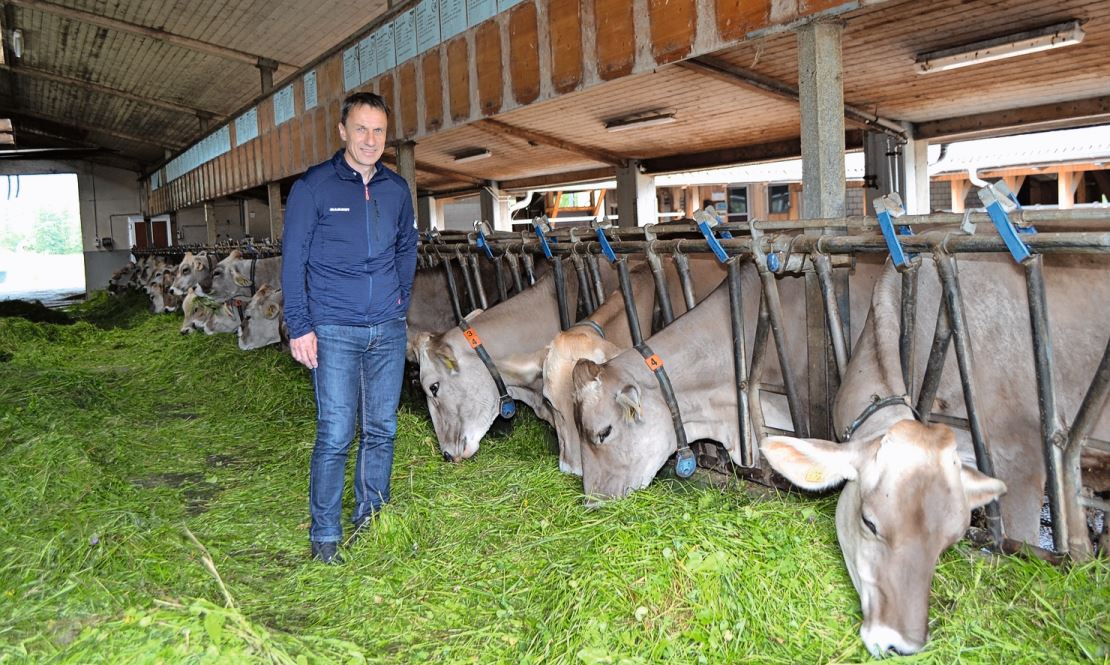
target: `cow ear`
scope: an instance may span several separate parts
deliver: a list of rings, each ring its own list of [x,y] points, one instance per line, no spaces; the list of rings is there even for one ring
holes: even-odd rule
[[[616,395],[616,400],[625,410],[625,418],[627,422],[643,422],[642,413],[641,396],[639,387],[633,384],[627,384]]]
[[[961,478],[966,498],[971,509],[979,508],[998,498],[1008,490],[1002,481],[986,475],[976,469],[962,464],[961,469]]]
[[[250,286],[250,282],[249,278],[245,276],[237,270],[232,269],[233,279],[236,284],[243,287]]]
[[[579,360],[575,365],[572,371],[572,383],[575,393],[581,392],[586,386],[595,387],[600,384],[600,380],[601,366],[594,362],[589,360]]]
[[[273,319],[277,316],[278,312],[278,308],[276,304],[270,304],[267,305],[263,312],[266,319]]]
[[[853,463],[858,454],[855,447],[818,439],[802,439],[784,436],[772,436],[764,439],[760,447],[761,451],[772,467],[798,487],[809,490],[822,490],[836,485],[846,480],[854,480],[857,476],[857,470]]]

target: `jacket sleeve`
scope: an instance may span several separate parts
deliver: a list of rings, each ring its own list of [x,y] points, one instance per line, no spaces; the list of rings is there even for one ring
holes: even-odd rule
[[[312,190],[303,180],[298,180],[294,185],[287,200],[282,241],[282,286],[284,301],[284,316],[290,339],[295,339],[313,331],[313,327],[307,304],[306,284],[310,245],[317,220],[317,213]]]
[[[406,183],[402,203],[395,249],[395,257],[397,273],[400,287],[402,294],[404,311],[408,310],[415,273],[418,238],[415,213]]]

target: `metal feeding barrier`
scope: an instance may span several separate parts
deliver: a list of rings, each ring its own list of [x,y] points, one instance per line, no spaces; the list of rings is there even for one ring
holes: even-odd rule
[[[661,261],[664,254],[673,259],[687,309],[695,304],[687,254],[712,252],[727,268],[741,466],[758,467],[758,441],[770,434],[810,435],[793,362],[786,350],[786,328],[778,280],[811,272],[819,285],[824,318],[813,323],[826,338],[839,380],[852,355],[834,275],[849,268],[855,254],[888,254],[902,275],[902,301],[899,346],[903,378],[921,419],[963,428],[970,433],[979,470],[993,476],[994,467],[975,377],[975,365],[958,271],[959,254],[1009,252],[1025,272],[1049,510],[1056,554],[1082,558],[1092,555],[1084,507],[1110,512],[1110,501],[1082,496],[1080,456],[1086,445],[1110,453],[1110,443],[1089,436],[1110,396],[1110,339],[1070,428],[1057,408],[1053,369],[1053,352],[1044,282],[1044,255],[1060,253],[1110,255],[1110,210],[1022,210],[1007,190],[993,185],[980,193],[986,211],[962,214],[904,215],[896,195],[876,200],[877,218],[860,217],[782,222],[721,223],[710,209],[698,212],[693,220],[636,228],[611,228],[595,222],[591,228],[552,228],[545,218],[534,220],[531,232],[492,232],[480,222],[473,233],[440,233],[426,237],[419,251],[421,266],[444,268],[457,320],[463,318],[454,276],[455,264],[464,277],[470,306],[481,302],[479,254],[495,264],[500,289],[504,260],[513,283],[512,296],[536,281],[532,257],[539,254],[551,260],[562,330],[572,325],[565,290],[564,258],[576,272],[583,311],[605,303],[597,257],[605,257],[617,271],[633,343],[655,374],[671,409],[679,449],[676,470],[681,477],[693,472],[681,416],[661,363],[644,342],[628,277],[628,256],[643,256],[650,266],[655,287],[657,315],[668,325],[674,318]],[[934,260],[943,294],[924,374],[918,382],[913,367],[918,269],[926,254]],[[967,417],[963,419],[931,413],[949,347],[954,347]],[[761,293],[751,353],[747,353],[739,265],[752,260],[758,272]],[[763,420],[762,393],[785,395],[793,431],[770,428]],[[1020,545],[1005,537],[997,500],[984,509],[992,546],[1014,552]],[[773,342],[782,374],[782,386],[762,382],[766,357]],[[826,403],[807,405],[830,413],[833,396],[831,390]],[[975,233],[976,224],[991,223],[996,233]]]

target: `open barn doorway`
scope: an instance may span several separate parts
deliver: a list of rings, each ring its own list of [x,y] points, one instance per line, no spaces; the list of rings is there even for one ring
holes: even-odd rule
[[[39,300],[49,306],[59,306],[82,296],[86,290],[77,175],[71,174],[8,175],[0,177],[0,300]]]

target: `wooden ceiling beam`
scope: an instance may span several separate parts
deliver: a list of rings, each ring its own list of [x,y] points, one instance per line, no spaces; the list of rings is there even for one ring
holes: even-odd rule
[[[800,96],[798,88],[750,70],[735,66],[723,60],[710,56],[702,56],[676,63],[681,67],[697,73],[763,94],[776,99],[798,103]],[[869,129],[887,134],[903,140],[908,139],[908,131],[896,121],[881,117],[849,104],[844,103],[844,112],[846,120]]]
[[[6,65],[0,65],[0,70],[5,70],[17,76],[23,76],[50,81],[100,94],[104,94],[116,96],[139,103],[172,111],[200,115],[207,115],[215,117],[222,121],[226,119],[226,115],[211,111],[192,107],[155,98],[145,97],[121,90],[71,77],[65,76],[40,69],[21,65],[17,67]]]
[[[522,139],[531,143],[552,147],[569,152],[603,163],[619,166],[626,164],[627,158],[612,152],[603,149],[584,146],[557,138],[548,134],[512,125],[508,123],[490,118],[477,121],[473,126],[484,131],[497,135],[503,135]]]
[[[529,177],[499,182],[501,188],[507,190],[522,190],[551,187],[577,183],[611,179],[616,177],[616,170],[611,167],[607,167],[571,172]]]
[[[90,24],[116,31],[134,34],[166,42],[184,48],[210,55],[255,66],[267,66],[275,63],[279,66],[297,69],[295,65],[276,61],[266,57],[168,32],[163,30],[111,18],[90,12],[63,6],[43,0],[6,0],[7,4],[52,14],[71,20]]]
[[[161,147],[168,147],[174,150],[178,150],[185,145],[175,141],[156,141],[148,137],[139,136],[100,126],[90,125],[86,123],[76,122],[69,118],[63,118],[24,109],[12,109],[0,107],[0,113],[18,120],[21,116],[26,118],[60,124],[61,126],[86,132],[93,132],[136,143]]]
[[[801,157],[801,148],[800,137],[762,144],[742,146],[698,153],[681,153],[673,155],[643,160],[641,164],[646,173],[655,174],[718,168],[741,164],[783,159],[793,159]],[[863,144],[863,133],[859,130],[850,130],[845,133],[845,149],[861,149]]]
[[[1021,133],[1088,126],[1110,122],[1110,95],[1085,99],[1046,104],[914,123],[914,137],[920,139],[961,139],[984,138],[1014,134],[1020,128]]]

